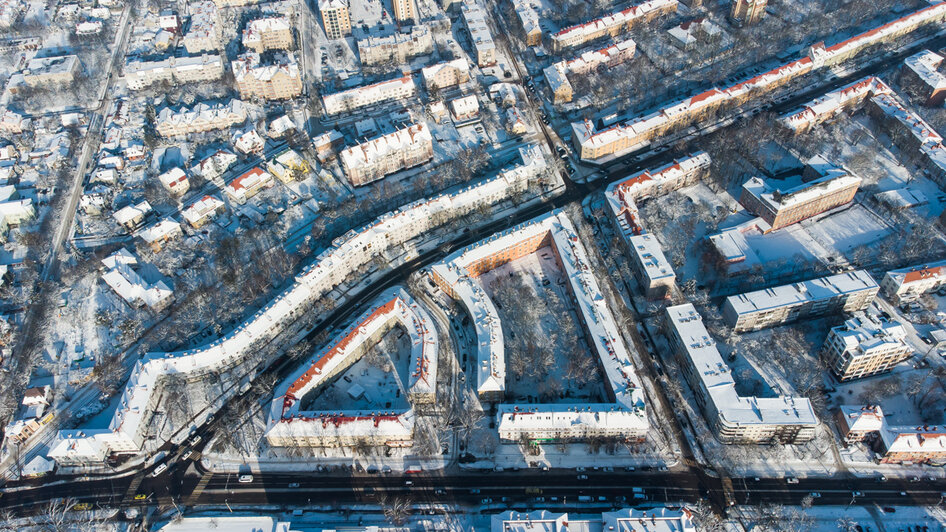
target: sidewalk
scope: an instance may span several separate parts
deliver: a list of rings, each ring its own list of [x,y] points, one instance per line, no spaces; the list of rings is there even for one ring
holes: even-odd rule
[[[585,444],[569,444],[565,453],[561,452],[556,445],[548,445],[540,446],[541,452],[538,456],[524,455],[518,444],[504,444],[498,446],[496,453],[490,458],[484,458],[470,464],[460,464],[460,469],[475,470],[488,470],[498,468],[528,468],[532,462],[538,467],[546,466],[550,468],[597,467],[675,467],[679,461],[670,454],[649,453],[630,454],[627,449],[621,449],[612,456],[602,451],[596,454],[588,454]]]

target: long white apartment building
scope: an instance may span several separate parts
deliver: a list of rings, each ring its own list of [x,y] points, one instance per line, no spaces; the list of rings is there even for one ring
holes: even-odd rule
[[[433,158],[432,136],[425,123],[421,122],[346,149],[340,153],[341,164],[346,174],[354,186],[359,186],[373,182],[395,172],[427,162]]]
[[[930,173],[930,177],[942,187],[946,187],[946,147],[943,143],[943,138],[933,127],[914,112],[908,109],[895,97],[895,93],[877,95],[869,100],[867,107],[868,111],[887,125],[887,132],[889,136],[900,149],[905,152],[918,151],[927,162]]]
[[[467,29],[470,35],[476,54],[477,65],[481,67],[492,65],[496,63],[496,46],[488,26],[486,13],[482,7],[475,3],[465,3],[461,5],[461,12]]]
[[[407,99],[416,95],[416,87],[410,75],[391,80],[385,81],[332,94],[327,94],[322,96],[324,112],[329,116],[352,111],[378,103]]]
[[[636,202],[641,199],[659,196],[699,182],[709,170],[711,159],[707,153],[700,151],[656,169],[644,171],[608,185],[605,192],[605,198],[611,210],[611,221],[617,233],[621,235],[633,260],[634,269],[633,273],[649,298],[662,297],[675,283],[675,275],[658,242],[654,236],[648,235],[641,222]]]
[[[894,320],[885,318],[880,312],[869,310],[865,312],[856,312],[841,325],[831,329],[825,342],[822,352],[822,357],[828,367],[841,382],[885,373],[913,354],[913,349],[905,342],[906,330],[902,324]]]
[[[840,274],[754,291],[727,297],[723,306],[723,316],[735,332],[748,332],[792,322],[804,318],[819,316],[831,313],[845,312],[849,313],[866,309],[879,291],[879,286],[867,271],[857,270]]]
[[[678,0],[649,0],[618,12],[607,15],[591,21],[563,29],[551,36],[553,51],[557,53],[567,48],[575,47],[605,36],[615,37],[626,32],[636,24],[649,20],[662,14],[675,12],[678,6]]]
[[[946,19],[946,2],[938,2],[893,21],[871,29],[832,46],[813,45],[806,56],[725,88],[713,88],[669,105],[648,114],[619,123],[598,131],[590,121],[572,122],[573,138],[577,151],[583,159],[590,160],[647,146],[653,139],[670,131],[699,120],[724,105],[736,106],[768,94],[795,79],[811,72],[835,65],[850,59],[871,46],[891,41],[925,25],[937,23]]]
[[[836,90],[827,93],[805,104],[800,108],[781,117],[780,121],[783,126],[796,133],[802,133],[814,126],[829,120],[860,104],[875,95],[893,93],[892,89],[879,78],[871,76]]]
[[[881,282],[881,286],[888,298],[896,304],[915,301],[922,295],[946,286],[946,260],[933,263],[888,271]]]
[[[357,41],[358,53],[362,65],[372,65],[392,61],[398,63],[402,63],[413,57],[428,54],[433,51],[433,41],[431,32],[427,26],[419,24],[412,26],[410,33],[398,32],[392,35],[380,37],[371,36]]]
[[[503,334],[499,316],[493,303],[476,279],[481,274],[548,246],[568,279],[568,286],[590,341],[597,355],[598,366],[603,374],[612,403],[536,405],[501,404],[497,416],[500,439],[507,441],[517,441],[524,435],[532,439],[555,440],[583,439],[593,435],[623,437],[630,440],[643,439],[649,427],[642,388],[634,366],[615,320],[588,265],[586,253],[571,222],[562,211],[554,211],[455,252],[430,268],[433,281],[448,294],[462,302],[472,316],[477,335],[477,392],[482,400],[500,401],[504,398],[506,373]]]
[[[803,443],[813,439],[818,421],[809,400],[803,397],[784,396],[767,398],[738,396],[731,370],[725,363],[695,307],[688,303],[667,308],[665,316],[670,344],[678,359],[683,373],[710,425],[722,443]]]
[[[210,0],[189,3],[190,21],[189,29],[184,35],[181,42],[189,54],[197,54],[207,51],[215,51],[221,48],[222,30],[216,5]]]
[[[454,191],[411,203],[383,215],[364,227],[354,229],[339,237],[296,276],[295,282],[233,330],[204,346],[172,353],[150,353],[137,362],[107,429],[79,429],[60,432],[49,453],[60,465],[87,465],[101,462],[110,454],[136,454],[141,450],[147,434],[146,429],[161,394],[156,392],[167,375],[177,373],[185,376],[211,370],[222,370],[237,365],[249,354],[265,349],[276,336],[295,327],[299,318],[306,316],[316,302],[387,250],[423,235],[454,218],[472,213],[482,206],[492,206],[527,188],[528,180],[546,167],[540,147],[519,148],[526,162],[494,177]]]
[[[225,129],[244,123],[248,115],[246,107],[241,100],[234,99],[224,103],[209,104],[201,102],[190,108],[184,107],[178,110],[167,107],[160,110],[156,118],[155,128],[160,135],[166,137],[173,137],[215,130]]]
[[[203,54],[198,56],[170,57],[155,61],[143,60],[130,60],[125,64],[124,73],[127,86],[131,90],[141,90],[156,83],[165,82],[178,84],[216,80],[222,77],[224,70],[223,62],[219,54]]]
[[[598,50],[585,52],[581,55],[570,60],[565,60],[555,63],[544,69],[545,78],[554,96],[554,103],[566,103],[572,100],[573,90],[567,75],[585,75],[602,65],[610,67],[616,66],[632,59],[636,53],[636,42],[632,39],[628,38]]]
[[[349,446],[363,439],[377,445],[408,443],[413,437],[412,409],[383,412],[343,411],[324,412],[302,409],[302,404],[308,394],[318,390],[337,378],[361,358],[390,329],[400,324],[407,332],[411,346],[409,380],[404,391],[412,405],[434,403],[435,397],[439,340],[432,320],[427,311],[402,288],[395,287],[379,295],[359,318],[326,347],[301,366],[277,388],[272,405],[265,437],[272,446]]]

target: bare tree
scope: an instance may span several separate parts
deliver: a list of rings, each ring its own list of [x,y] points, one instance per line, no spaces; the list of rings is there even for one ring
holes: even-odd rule
[[[378,500],[386,519],[393,525],[398,526],[405,524],[412,511],[413,503],[407,496],[396,496],[390,497],[383,493]]]

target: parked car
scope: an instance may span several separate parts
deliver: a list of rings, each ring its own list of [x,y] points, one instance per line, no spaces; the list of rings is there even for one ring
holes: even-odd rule
[[[238,477],[238,481],[241,483],[252,483],[254,478],[252,474],[243,474]]]

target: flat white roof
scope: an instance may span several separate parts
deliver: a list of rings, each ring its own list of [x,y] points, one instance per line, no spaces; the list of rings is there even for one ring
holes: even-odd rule
[[[638,260],[643,266],[646,277],[652,281],[662,279],[674,278],[675,276],[673,269],[663,252],[659,243],[653,235],[647,234],[630,237],[629,242],[632,249],[637,256]]]
[[[726,302],[739,315],[761,311],[806,302],[827,299],[844,294],[850,294],[866,290],[879,289],[878,284],[865,270],[856,270],[840,274],[745,293],[727,297]]]
[[[666,308],[668,323],[686,350],[686,355],[695,369],[695,373],[708,393],[714,408],[724,420],[731,424],[748,425],[754,424],[773,425],[816,425],[818,421],[809,400],[803,397],[785,396],[771,398],[745,397],[737,395],[731,369],[724,361],[698,313],[691,303]]]

